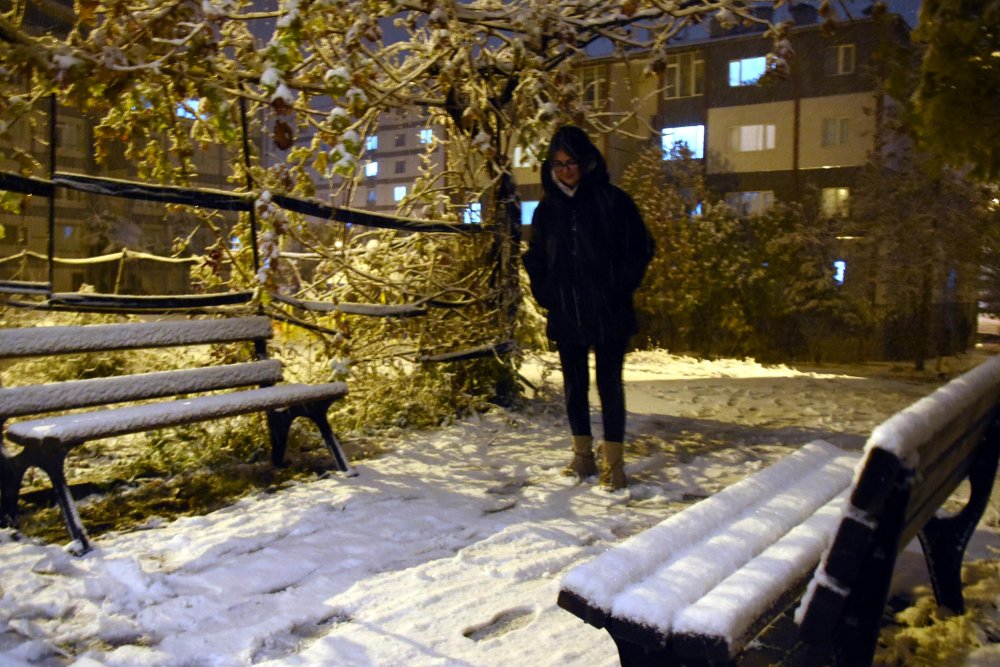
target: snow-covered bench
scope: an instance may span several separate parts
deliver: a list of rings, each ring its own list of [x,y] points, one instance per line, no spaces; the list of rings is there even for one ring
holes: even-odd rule
[[[60,363],[56,355],[86,352],[177,347],[223,343],[252,343],[254,361],[73,381],[0,388],[0,428],[11,418],[101,406],[95,410],[35,418],[9,424],[5,437],[22,448],[14,455],[0,447],[0,525],[16,526],[17,505],[24,473],[31,466],[39,467],[48,475],[76,550],[83,554],[90,546],[64,475],[64,458],[72,448],[87,441],[255,412],[266,412],[269,430],[272,464],[280,466],[284,461],[289,429],[294,418],[302,416],[314,421],[339,470],[354,474],[327,420],[329,405],[347,394],[347,385],[341,382],[314,384],[283,383],[282,362],[267,358],[267,341],[273,334],[270,318],[259,316],[247,317],[77,326],[42,327],[0,330],[0,358],[39,357],[53,356],[52,364]],[[111,407],[115,404],[162,398],[167,400]]]
[[[795,628],[782,650],[810,651],[842,666],[871,664],[897,555],[915,535],[920,538],[939,604],[962,611],[961,565],[967,543],[989,500],[1000,450],[997,408],[1000,397],[1000,357],[995,357],[886,420],[873,431],[859,457],[819,440],[572,569],[562,580],[558,604],[596,627],[606,629],[617,644],[622,665],[734,664],[761,643],[753,640],[789,618],[796,599],[802,601],[794,610]],[[970,481],[970,498],[962,511],[950,517],[934,515],[964,479]]]

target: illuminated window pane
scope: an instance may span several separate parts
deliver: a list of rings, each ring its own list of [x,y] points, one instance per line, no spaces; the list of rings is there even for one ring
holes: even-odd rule
[[[758,215],[763,213],[773,205],[774,201],[774,195],[773,191],[742,191],[738,192],[730,192],[726,194],[725,201],[737,214],[745,216]]]
[[[532,224],[533,215],[539,203],[537,200],[521,201],[521,224],[527,226]]]
[[[406,196],[407,192],[406,186],[395,186],[393,191],[394,201],[398,202],[402,200]]]
[[[742,152],[770,150],[775,148],[776,127],[772,124],[761,124],[759,125],[752,125],[734,126],[730,128],[729,145],[730,150],[736,152]]]
[[[833,263],[835,271],[834,279],[837,283],[842,285],[845,281],[846,269],[846,262],[842,260],[838,260]]]
[[[730,87],[736,87],[754,85],[764,75],[766,68],[766,58],[763,56],[730,61],[729,66],[729,83]]]
[[[824,118],[822,128],[822,146],[848,145],[849,141],[849,118]]]
[[[370,177],[375,177],[378,173],[378,162],[374,161],[366,164],[364,170],[365,176]]]
[[[463,211],[463,220],[465,224],[481,224],[482,220],[481,213],[481,202],[473,202]]]
[[[671,151],[676,144],[684,143],[691,152],[693,158],[704,158],[704,125],[695,125],[671,128],[664,128],[661,132],[663,150],[665,159],[671,159]]]
[[[845,187],[832,187],[830,188],[823,188],[821,192],[821,206],[823,215],[830,217],[841,216],[847,215],[849,210],[850,189]]]

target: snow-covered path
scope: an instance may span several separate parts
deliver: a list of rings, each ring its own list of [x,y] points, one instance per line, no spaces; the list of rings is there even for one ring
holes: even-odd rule
[[[633,484],[628,492],[609,494],[559,475],[568,450],[560,406],[541,403],[522,413],[491,412],[435,431],[403,432],[382,457],[357,462],[359,477],[317,480],[241,501],[211,515],[149,524],[148,529],[97,538],[93,554],[72,558],[60,546],[13,541],[9,530],[0,533],[0,664],[101,666],[388,665],[400,666],[617,665],[612,639],[555,606],[560,580],[567,570],[695,500],[715,492],[807,441],[821,436],[844,447],[858,447],[864,434],[890,413],[935,388],[931,384],[805,373],[746,362],[701,362],[668,354],[630,355],[627,374],[630,421],[626,463]],[[985,558],[1000,520],[993,509],[981,527],[970,558]]]

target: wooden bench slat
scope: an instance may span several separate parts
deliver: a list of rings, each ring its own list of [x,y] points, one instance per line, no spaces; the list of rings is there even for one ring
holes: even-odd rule
[[[887,419],[874,428],[865,445],[865,452],[877,447],[895,455],[912,468],[919,466],[919,449],[931,441],[937,441],[948,436],[947,430],[950,424],[974,422],[978,420],[1000,400],[1000,354],[948,383]]]
[[[347,384],[340,382],[315,385],[283,383],[282,362],[268,359],[266,341],[273,336],[272,320],[264,315],[215,319],[173,319],[166,321],[13,329],[0,329],[0,358],[44,356],[83,352],[199,346],[221,343],[240,343],[252,353],[253,362],[206,363],[208,350],[174,355],[188,368],[0,389],[0,425],[13,417],[33,417],[7,426],[6,439],[21,445],[20,451],[8,452],[0,442],[0,525],[16,527],[18,500],[26,471],[34,466],[47,474],[77,555],[88,552],[91,548],[65,474],[66,456],[77,446],[92,440],[257,412],[265,412],[272,465],[283,466],[292,422],[301,417],[313,422],[339,470],[350,476],[356,476],[328,420],[330,404],[347,395]],[[36,416],[95,407],[92,411]]]
[[[652,627],[665,635],[674,632],[677,618],[715,588],[803,523],[849,487],[854,470],[855,456],[842,452],[779,486],[771,486],[771,494],[741,508],[724,527],[703,539],[683,538],[684,548],[674,556],[661,557],[659,568],[622,590],[614,599],[611,611],[614,618]],[[699,629],[693,621],[704,616],[688,616],[687,634],[709,635],[712,626]],[[813,565],[818,562],[826,543],[825,538],[809,555],[799,559],[811,560]],[[759,579],[758,584],[764,586],[768,581]],[[627,579],[631,573],[620,573]]]
[[[19,328],[0,330],[0,358],[38,356],[42,355],[206,344],[270,338],[273,334],[270,318],[262,316],[210,320],[185,320],[98,325]]]
[[[949,447],[940,449],[933,457],[921,457],[922,466],[916,473],[921,479],[921,483],[913,488],[907,510],[902,538],[905,544],[914,538],[921,527],[937,513],[937,509],[944,503],[961,481],[967,477],[972,463],[972,456],[987,427],[995,418],[994,412],[990,412]]]
[[[845,489],[804,521],[716,586],[700,599],[680,612],[674,623],[675,653],[696,658],[709,644],[718,648],[704,655],[711,661],[724,661],[735,657],[746,645],[773,617],[797,598],[809,580],[841,518],[849,492]],[[689,643],[700,648],[687,649]]]
[[[42,444],[48,441],[56,440],[66,443],[85,441],[247,413],[279,409],[298,403],[341,398],[347,394],[347,386],[343,381],[316,385],[288,384],[216,395],[201,396],[173,401],[95,411],[19,422],[9,426],[7,436],[11,441],[25,446]]]
[[[669,517],[659,524],[625,540],[614,548],[571,570],[562,580],[562,588],[579,596],[595,608],[610,613],[616,596],[627,586],[648,576],[667,560],[689,547],[690,541],[703,539],[753,505],[774,494],[777,489],[844,453],[839,448],[822,441],[814,441],[791,453],[770,466]],[[621,573],[619,577],[612,579],[602,576],[603,572]]]
[[[282,364],[278,359],[200,368],[176,370],[47,384],[0,388],[0,420],[18,416],[156,398],[175,395],[281,382],[282,376]]]

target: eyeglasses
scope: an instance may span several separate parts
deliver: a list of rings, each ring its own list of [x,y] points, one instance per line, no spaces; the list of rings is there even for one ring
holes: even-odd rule
[[[552,163],[553,169],[558,170],[577,167],[579,163],[575,160],[571,159],[564,162],[556,160],[553,160]]]

